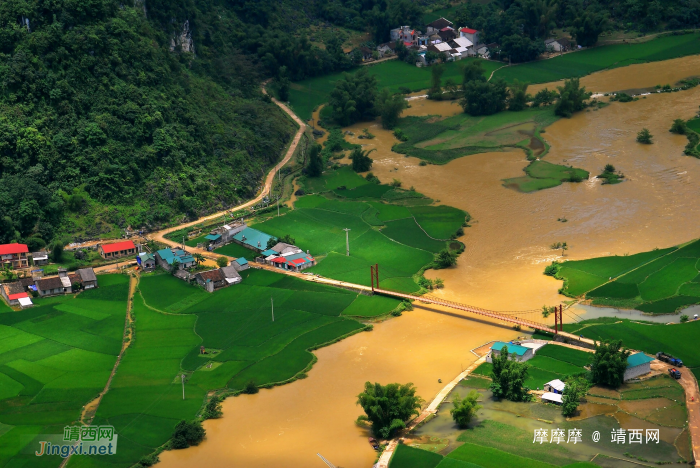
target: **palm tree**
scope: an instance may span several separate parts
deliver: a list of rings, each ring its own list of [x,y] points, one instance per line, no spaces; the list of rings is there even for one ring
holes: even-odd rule
[[[199,265],[205,261],[205,257],[200,253],[194,253],[193,256],[197,264],[198,265]]]

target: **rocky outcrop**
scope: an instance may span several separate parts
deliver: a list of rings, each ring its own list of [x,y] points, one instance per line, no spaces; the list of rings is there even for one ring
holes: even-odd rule
[[[141,9],[144,15],[144,17],[147,17],[147,15],[146,0],[134,0],[134,8],[139,9]]]
[[[189,20],[186,20],[183,25],[182,31],[179,35],[175,35],[171,38],[170,51],[173,52],[177,50],[190,53],[195,54],[195,47],[194,42],[192,38],[192,34],[189,23]]]

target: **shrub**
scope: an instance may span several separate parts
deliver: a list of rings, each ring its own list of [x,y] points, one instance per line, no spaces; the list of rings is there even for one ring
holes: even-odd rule
[[[229,261],[228,260],[226,257],[222,256],[218,257],[217,258],[216,263],[219,267],[223,267],[221,268],[228,266]]]
[[[554,262],[546,267],[545,268],[544,273],[545,275],[554,277],[559,273],[560,265],[558,262]]]
[[[483,407],[476,402],[482,396],[475,390],[471,390],[467,396],[463,399],[458,395],[455,395],[453,402],[454,407],[450,411],[454,421],[461,428],[466,428],[476,414],[477,411]]]
[[[424,160],[421,160],[419,164],[419,166],[427,166],[428,163]]]
[[[255,394],[259,392],[258,388],[253,380],[247,382],[244,387],[242,391],[243,393],[250,394]]]
[[[604,172],[610,173],[614,173],[616,169],[615,168],[614,166],[610,164],[606,164],[604,168]]]
[[[158,455],[156,454],[149,454],[149,455],[142,457],[139,461],[136,466],[139,467],[150,467],[156,464],[160,461]]]
[[[206,419],[215,419],[221,417],[223,413],[222,412],[221,398],[217,396],[213,396],[207,404],[204,411],[203,416]]]
[[[685,314],[683,314],[682,316],[681,314],[680,321],[682,323],[684,323],[689,321],[689,316]]]
[[[682,119],[675,119],[669,131],[676,134],[681,134],[681,135],[686,133],[686,122]]]
[[[401,181],[397,179],[393,179],[393,180],[390,184],[390,186],[397,188],[401,187],[402,183]]]
[[[652,144],[653,142],[653,136],[648,129],[644,128],[637,134],[636,141],[643,144]]]
[[[172,440],[172,447],[175,449],[181,449],[190,447],[192,445],[198,445],[204,438],[206,433],[200,421],[186,421],[182,420],[176,425]]]
[[[435,259],[435,263],[436,267],[440,269],[443,268],[447,268],[455,265],[457,261],[457,255],[449,249],[443,249],[436,255]]]

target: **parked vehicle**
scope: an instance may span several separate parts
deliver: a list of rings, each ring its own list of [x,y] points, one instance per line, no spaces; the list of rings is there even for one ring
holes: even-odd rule
[[[667,354],[663,352],[659,352],[656,354],[656,358],[661,361],[665,362],[678,367],[683,367],[683,362],[679,359]]]
[[[674,368],[670,368],[669,371],[670,375],[677,380],[681,378],[681,372]]]

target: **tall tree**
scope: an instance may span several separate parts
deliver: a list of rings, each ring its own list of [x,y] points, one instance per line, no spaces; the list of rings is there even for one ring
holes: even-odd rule
[[[367,151],[363,151],[360,147],[356,147],[349,156],[352,161],[352,167],[355,172],[365,172],[370,170],[373,163],[373,159],[368,156],[374,149]]]
[[[573,79],[566,80],[564,86],[557,87],[559,94],[559,100],[555,109],[555,114],[564,117],[571,117],[574,112],[583,110],[586,106],[585,101],[590,98],[591,93],[586,91],[585,87],[580,86],[579,78],[571,78]]]
[[[516,79],[509,87],[508,110],[515,111],[519,111],[524,110],[527,105],[529,95],[527,93],[528,83],[522,83]]]
[[[475,390],[471,390],[463,400],[457,393],[453,399],[453,407],[450,411],[454,421],[461,428],[466,428],[476,414],[478,410],[483,407],[477,403],[481,395]]]
[[[500,79],[496,79],[489,82],[483,81],[470,81],[464,84],[464,94],[460,104],[466,113],[474,116],[481,115],[489,115],[494,114],[505,109],[508,92],[506,83]]]
[[[279,70],[277,81],[277,85],[278,97],[281,101],[285,102],[289,100],[290,81],[288,77],[287,68],[286,66],[281,66]]]
[[[431,86],[428,92],[428,98],[431,99],[438,99],[438,100],[442,98],[442,76],[445,70],[443,65],[436,65],[431,68]]]
[[[629,350],[622,348],[622,340],[616,340],[612,341],[605,341],[601,344],[596,345],[591,365],[591,375],[594,383],[616,388],[622,385],[625,371],[627,367],[627,359],[631,353]]]
[[[559,0],[517,0],[518,16],[525,31],[531,39],[541,39],[546,38],[550,30],[556,26],[555,20],[559,4]]]
[[[495,397],[499,399],[506,399],[512,401],[527,401],[531,398],[529,394],[529,388],[524,385],[529,373],[529,364],[517,361],[515,358],[510,359],[507,346],[503,346],[498,356],[492,358],[493,365],[491,375],[492,383],[490,387]]]
[[[604,15],[590,11],[584,12],[574,20],[570,31],[572,36],[580,46],[587,47],[595,45],[598,40],[599,35],[606,29],[608,21]]]
[[[574,416],[576,413],[581,400],[586,394],[588,390],[588,384],[586,380],[581,378],[572,378],[567,379],[563,393],[562,402],[562,412],[563,416],[568,417]]]
[[[371,422],[374,435],[387,439],[390,438],[397,430],[405,428],[405,422],[413,416],[418,414],[423,400],[420,396],[416,395],[416,389],[412,383],[405,384],[393,383],[386,385],[375,383],[366,382],[363,392],[358,395],[357,404],[361,406],[366,414],[357,420]]]
[[[309,160],[306,169],[309,177],[318,177],[322,174],[323,170],[323,158],[321,155],[321,146],[314,143],[311,147],[309,151]]]
[[[474,60],[466,64],[463,69],[463,85],[472,81],[486,81],[486,77],[484,75],[484,71],[482,63],[480,60]]]
[[[329,104],[332,108],[334,117],[337,122],[342,125],[349,125],[364,118],[373,118],[376,114],[375,103],[378,90],[378,84],[376,75],[370,75],[367,67],[364,67],[354,74],[344,73],[343,78],[337,81],[335,87],[330,95]]]
[[[393,129],[397,124],[400,116],[404,109],[408,108],[408,103],[401,94],[391,94],[388,89],[384,88],[380,93],[377,99],[377,107],[381,117],[383,129]]]

